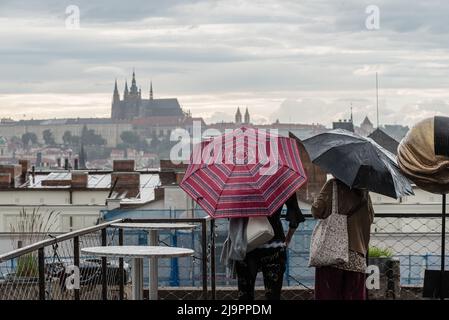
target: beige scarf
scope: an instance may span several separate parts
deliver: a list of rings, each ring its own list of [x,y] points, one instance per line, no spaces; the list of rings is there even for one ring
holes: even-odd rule
[[[449,157],[436,155],[435,152],[435,135],[434,118],[429,118],[419,122],[412,128],[401,142],[398,149],[398,164],[402,171],[414,182],[423,189],[430,192],[440,194],[445,193],[449,193]]]

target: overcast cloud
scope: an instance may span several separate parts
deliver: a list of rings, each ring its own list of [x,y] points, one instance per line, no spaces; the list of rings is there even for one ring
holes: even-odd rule
[[[0,117],[27,118],[109,116],[114,78],[118,79],[120,92],[135,67],[138,83],[146,96],[152,79],[156,97],[177,97],[183,108],[210,121],[231,120],[237,106],[247,107],[256,122],[270,122],[277,119],[288,122],[321,123],[329,126],[332,120],[347,117],[352,103],[357,124],[367,115],[375,122],[375,73],[379,72],[381,123],[412,124],[421,118],[438,114],[449,114],[449,36],[449,2],[434,0],[417,3],[403,0],[377,1],[264,0],[144,1],[131,0],[123,1],[70,1],[52,0],[34,1],[0,0]],[[66,9],[70,5],[78,5],[81,15],[81,28],[76,30],[65,29]],[[365,27],[366,7],[374,4],[380,8],[380,29],[370,31]]]

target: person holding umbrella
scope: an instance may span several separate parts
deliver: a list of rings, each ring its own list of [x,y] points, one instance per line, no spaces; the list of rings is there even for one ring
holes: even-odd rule
[[[370,227],[373,221],[374,212],[368,192],[370,191],[385,195],[396,199],[400,197],[414,194],[410,181],[400,172],[395,156],[380,146],[375,141],[345,130],[337,129],[314,136],[303,141],[304,146],[312,162],[335,177],[326,183],[321,192],[312,206],[312,214],[319,219],[312,234],[310,250],[310,266],[316,267],[315,294],[317,299],[365,299],[365,264],[370,235]]]
[[[265,289],[265,296],[267,300],[280,300],[283,281],[283,276],[286,269],[287,254],[286,250],[299,223],[304,222],[305,219],[298,205],[296,192],[285,203],[287,208],[286,219],[289,223],[287,235],[285,235],[281,220],[281,216],[282,206],[272,215],[267,219],[274,231],[274,235],[272,239],[251,251],[246,253],[243,259],[235,261],[235,269],[238,281],[238,292],[239,300],[254,300],[255,281],[258,273],[262,271]]]
[[[374,212],[371,200],[367,189],[351,189],[338,179],[331,179],[325,184],[317,198],[312,205],[312,215],[317,219],[326,219],[331,214],[334,188],[337,189],[338,204],[337,213],[347,216],[348,245],[349,249],[348,262],[331,266],[322,266],[316,268],[315,277],[315,299],[320,300],[365,300],[365,282],[366,258],[368,252],[370,236],[370,229],[374,216]]]
[[[229,218],[229,234],[223,246],[222,261],[238,275],[239,299],[254,299],[254,288],[256,276],[259,271],[263,272],[267,299],[280,299],[286,259],[286,249],[299,223],[304,220],[296,198],[296,191],[307,182],[307,177],[301,162],[299,150],[295,139],[279,136],[276,132],[248,127],[243,127],[202,142],[194,148],[189,165],[180,186],[189,195],[214,219]],[[286,236],[280,219],[284,203],[287,207],[287,219],[289,223],[289,230]],[[260,238],[248,237],[249,229],[263,234],[264,241],[259,243]]]

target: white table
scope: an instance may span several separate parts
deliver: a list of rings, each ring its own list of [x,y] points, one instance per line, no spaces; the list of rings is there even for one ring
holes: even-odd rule
[[[185,257],[193,255],[194,251],[191,249],[174,247],[160,246],[102,246],[100,247],[89,247],[81,249],[81,253],[104,257],[129,258],[133,258],[132,277],[132,294],[133,300],[143,300],[143,258],[162,258]],[[157,278],[155,282],[150,282],[150,292],[155,290],[157,293],[158,287]]]
[[[197,226],[193,224],[183,223],[177,223],[115,223],[110,226],[119,228],[128,229],[132,229],[149,230],[149,235],[148,246],[158,246],[158,230],[191,230]],[[150,280],[149,296],[150,300],[158,300],[158,292],[157,287],[152,286],[151,283],[158,282],[158,264],[157,257],[151,257],[149,265],[149,282]]]

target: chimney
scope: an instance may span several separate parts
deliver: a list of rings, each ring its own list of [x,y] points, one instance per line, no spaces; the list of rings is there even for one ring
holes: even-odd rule
[[[22,172],[22,167],[19,165],[0,165],[0,174],[8,174],[9,176],[9,184],[11,187],[15,187],[19,185],[20,183],[21,176]],[[3,179],[7,179],[4,176]]]
[[[127,198],[135,198],[139,194],[140,188],[140,172],[113,172],[111,178],[111,185],[115,187],[113,191],[123,195]]]
[[[32,182],[34,185],[35,181],[35,167],[33,164],[32,168],[31,172],[32,170]]]
[[[71,183],[71,187],[74,188],[82,189],[87,188],[88,184],[88,173],[86,172],[81,171],[75,172],[77,171],[72,171],[71,175],[72,177]]]
[[[134,172],[135,170],[135,164],[134,160],[114,160],[113,163],[113,171],[116,172]]]
[[[9,173],[0,173],[0,188],[10,188],[11,186],[11,178]]]
[[[30,161],[29,160],[21,159],[20,161],[19,159],[19,164],[21,167],[21,177],[22,183],[26,182],[28,178],[28,173],[30,165]]]
[[[74,168],[75,170],[79,170],[79,162],[78,158],[75,158],[74,161]]]
[[[140,190],[140,172],[135,172],[134,165],[135,165],[134,160],[115,160],[113,163],[113,172],[111,175],[111,186],[115,188],[112,191],[122,195],[123,193],[126,198],[134,198],[139,194]]]

